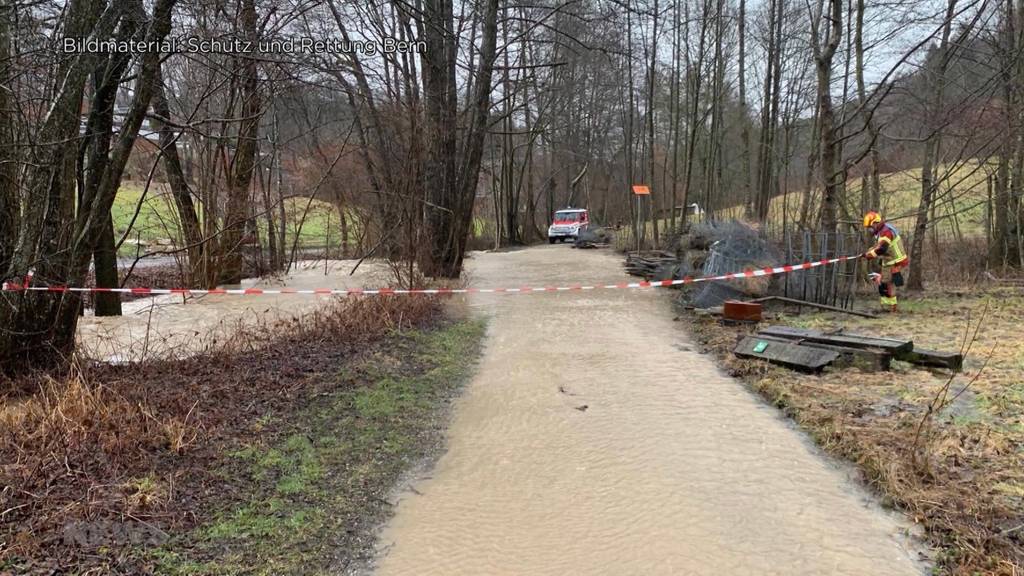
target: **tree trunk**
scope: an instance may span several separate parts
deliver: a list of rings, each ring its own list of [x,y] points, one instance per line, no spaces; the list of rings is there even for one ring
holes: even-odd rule
[[[811,228],[811,207],[814,199],[815,181],[815,176],[818,159],[820,158],[820,137],[819,112],[816,103],[812,124],[811,136],[808,143],[809,149],[807,160],[807,168],[805,176],[805,185],[801,201],[799,220],[799,226],[805,230]]]
[[[656,249],[659,244],[659,227],[656,198],[663,193],[660,187],[656,189],[655,183],[656,165],[655,142],[655,95],[657,64],[658,28],[659,0],[654,0],[652,15],[651,56],[648,73],[648,90],[647,107],[649,174],[648,180],[651,192],[647,199],[650,215],[652,221],[653,245]]]
[[[0,88],[0,275],[4,275],[9,268],[13,255],[15,242],[18,235],[18,216],[19,216],[17,155],[15,141],[14,106],[8,90]],[[14,22],[15,5],[9,0],[0,0],[0,62],[8,62],[10,58],[10,23]],[[0,65],[0,86],[10,86],[13,70],[11,66]],[[0,280],[8,279],[5,275]]]
[[[924,153],[921,172],[921,193],[913,235],[911,239],[910,255],[917,265],[917,271],[909,276],[908,289],[921,290],[923,286],[923,278],[925,239],[929,224],[929,215],[933,208],[933,198],[937,186],[935,170],[941,145],[944,113],[944,96],[946,81],[946,70],[952,54],[949,48],[949,39],[957,0],[948,0],[941,40],[933,61],[925,69],[930,79],[926,107],[924,111],[926,136]]]
[[[696,152],[697,137],[701,121],[700,116],[700,100],[702,89],[702,82],[705,46],[706,42],[708,15],[709,9],[707,0],[705,0],[701,20],[696,64],[691,71],[688,66],[689,76],[693,76],[693,86],[687,95],[689,99],[688,123],[689,127],[689,133],[686,145],[686,152],[687,160],[684,173],[684,184],[681,202],[684,207],[690,202],[691,197],[690,193],[693,180],[693,170]]]
[[[778,79],[779,72],[777,66],[781,49],[776,31],[781,17],[781,0],[772,0],[769,5],[769,15],[768,28],[770,32],[768,40],[762,108],[762,120],[758,159],[758,178],[757,199],[755,205],[755,215],[760,222],[768,221],[774,174],[774,140],[776,119]]]
[[[821,169],[821,175],[824,187],[821,209],[821,224],[823,230],[834,231],[837,224],[837,206],[842,200],[842,183],[846,180],[839,165],[838,149],[839,143],[836,133],[833,105],[831,95],[832,63],[835,52],[841,41],[842,30],[843,0],[828,0],[830,14],[826,19],[830,25],[823,48],[820,44],[818,28],[822,21],[817,19],[812,26],[813,44],[817,74],[817,94],[819,114]]]
[[[93,73],[93,96],[83,141],[83,149],[80,172],[85,176],[79,183],[80,194],[84,197],[92,197],[96,195],[103,176],[107,168],[109,151],[114,129],[114,104],[121,79],[130,61],[126,55],[114,54],[101,61]],[[119,288],[119,281],[113,225],[109,213],[101,216],[107,222],[98,224],[102,229],[98,237],[98,242],[93,252],[94,271],[96,286],[102,288]],[[120,294],[99,292],[94,295],[94,311],[97,316],[117,316],[121,314]],[[131,37],[135,29],[134,22],[120,28],[121,38]]]
[[[683,29],[680,20],[680,11],[679,2],[674,2],[673,7],[673,40],[671,110],[671,177],[672,181],[670,206],[671,230],[676,233],[682,226],[678,220],[679,190],[678,182],[679,178],[679,154],[681,123],[681,60],[682,40],[681,36]],[[682,211],[682,217],[685,223],[685,206]]]
[[[96,286],[101,287],[119,287],[119,280],[113,222],[108,218],[107,224],[103,228],[99,237],[99,242],[93,254]],[[101,293],[95,293],[94,310],[96,316],[120,316],[122,312],[120,295],[115,293]]]
[[[504,132],[501,137],[502,154],[501,171],[501,182],[505,202],[506,236],[508,245],[516,245],[521,243],[521,238],[519,232],[518,209],[515,178],[515,154],[512,134],[515,128],[512,115],[514,106],[514,95],[510,73],[510,61],[509,50],[503,50],[502,81],[502,109]],[[502,11],[503,21],[502,32],[504,45],[508,45],[509,33],[509,24],[507,2]]]
[[[161,69],[156,77],[152,102],[153,117],[152,121],[154,129],[158,131],[165,175],[181,224],[188,262],[188,272],[186,280],[191,287],[201,284],[210,284],[206,281],[207,275],[203,272],[205,251],[201,227],[189,185],[182,168],[177,145],[177,137],[173,128],[162,120],[172,121]]]
[[[705,190],[705,216],[712,219],[719,206],[715,201],[719,198],[721,191],[723,160],[722,153],[725,128],[725,109],[724,105],[726,96],[725,81],[725,60],[723,56],[723,45],[725,34],[724,0],[717,0],[715,10],[715,39],[712,88],[711,92],[712,102],[710,111],[711,117],[711,127],[707,157],[708,165]]]
[[[868,109],[864,76],[864,49],[863,40],[865,5],[865,0],[857,0],[856,7],[856,21],[854,45],[856,62],[855,71],[859,105],[869,139],[868,172],[862,182],[862,212],[880,209],[880,180],[879,169],[880,162],[878,146],[879,130],[873,119],[873,111]]]
[[[1011,5],[1007,20],[1011,22],[1013,58],[1011,89],[1013,94],[1010,100],[1012,104],[1010,109],[1011,117],[1010,124],[1014,149],[1011,162],[1005,210],[1008,214],[1007,230],[1005,245],[1005,261],[1024,269],[1024,125],[1024,59],[1019,52],[1024,44],[1024,2],[1018,0],[1015,6]]]
[[[746,44],[745,40],[746,30],[746,0],[740,0],[737,20],[738,32],[738,54],[739,114],[741,146],[740,165],[741,178],[740,183],[741,194],[746,207],[747,215],[753,215],[754,200],[751,183],[751,148],[749,118],[746,93]]]
[[[256,160],[260,107],[257,61],[252,57],[242,56],[237,59],[237,68],[241,85],[240,92],[241,104],[239,125],[235,153],[232,160],[233,170],[228,179],[228,197],[221,245],[222,261],[219,276],[220,283],[237,284],[242,280],[243,247],[244,237],[250,216],[249,191]],[[254,0],[240,0],[239,18],[243,40],[255,43],[257,39],[257,16]]]
[[[425,54],[422,67],[428,153],[424,179],[429,204],[425,221],[429,250],[424,250],[420,268],[429,277],[456,278],[460,275],[465,247],[472,218],[472,212],[487,126],[490,104],[491,82],[496,54],[498,0],[487,0],[482,20],[483,30],[474,87],[469,113],[470,121],[460,155],[458,145],[456,67],[457,43],[453,28],[453,0],[426,0],[423,4]]]
[[[429,258],[420,265],[425,274],[434,277],[458,277],[460,255],[453,255],[455,248],[456,209],[459,205],[455,181],[456,143],[456,116],[457,98],[454,79],[448,72],[455,56],[452,21],[452,0],[423,0],[423,10],[425,51],[422,66],[424,101],[426,108],[426,136],[428,149],[424,175],[428,201],[426,221],[430,245]]]
[[[624,60],[626,68],[626,105],[623,116],[625,126],[623,152],[623,158],[625,166],[625,182],[624,190],[628,191],[636,181],[634,170],[634,123],[635,111],[633,65],[633,37],[632,8],[630,0],[626,0],[626,51],[624,55]],[[638,246],[642,244],[644,236],[644,229],[641,225],[641,219],[640,208],[632,201],[633,197],[629,196],[630,223],[633,230],[633,236]]]

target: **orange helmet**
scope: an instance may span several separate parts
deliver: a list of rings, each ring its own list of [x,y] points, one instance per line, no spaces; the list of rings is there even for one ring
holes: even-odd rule
[[[876,224],[881,223],[882,219],[881,215],[877,212],[873,211],[869,211],[864,215],[863,222],[863,226],[866,228],[870,228]]]

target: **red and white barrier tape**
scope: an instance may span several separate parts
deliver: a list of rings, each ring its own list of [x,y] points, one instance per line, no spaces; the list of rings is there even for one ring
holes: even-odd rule
[[[715,276],[695,277],[672,280],[636,282],[596,285],[583,285],[505,288],[446,288],[412,289],[383,288],[379,289],[343,288],[296,289],[290,288],[269,289],[259,288],[232,289],[150,288],[141,287],[131,288],[71,287],[55,285],[36,286],[14,282],[3,282],[2,291],[23,291],[91,293],[119,293],[149,296],[174,294],[189,295],[361,295],[444,294],[512,293],[570,291],[609,289],[632,289],[666,287],[704,282],[730,280],[790,273],[856,259],[861,255],[855,255],[791,265],[747,270]]]

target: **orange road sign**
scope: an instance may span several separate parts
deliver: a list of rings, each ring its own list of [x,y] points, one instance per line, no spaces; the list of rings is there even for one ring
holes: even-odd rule
[[[635,195],[650,195],[650,188],[645,185],[633,185],[632,190]]]

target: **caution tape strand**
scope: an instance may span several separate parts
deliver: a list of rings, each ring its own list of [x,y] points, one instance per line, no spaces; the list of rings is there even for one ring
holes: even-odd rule
[[[388,288],[371,289],[365,288],[322,288],[304,289],[282,288],[199,289],[185,288],[157,288],[141,287],[125,288],[73,287],[57,285],[30,285],[28,276],[25,283],[13,282],[3,282],[2,291],[9,292],[98,293],[113,293],[146,296],[171,295],[390,295],[421,294],[525,293],[567,291],[581,291],[611,289],[637,289],[667,287],[715,281],[722,281],[785,274],[857,259],[862,255],[852,255],[782,266],[751,269],[719,275],[665,280],[607,284],[530,287],[488,288],[426,288],[410,289]]]

